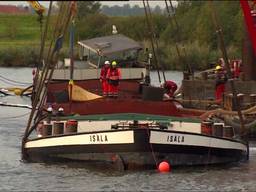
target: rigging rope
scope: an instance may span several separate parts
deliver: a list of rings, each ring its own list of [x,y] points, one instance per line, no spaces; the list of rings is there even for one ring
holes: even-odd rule
[[[172,28],[174,28],[176,36],[177,36],[177,41],[180,42],[181,40],[180,35],[181,33],[180,28],[177,21],[176,16],[175,10],[174,8],[171,0],[169,0],[169,2],[173,16],[171,16],[170,10],[168,5],[167,0],[165,0],[166,9],[169,19],[170,23]],[[182,56],[181,57],[181,52],[180,50],[177,42],[175,42],[175,46],[176,50],[180,63],[183,63],[183,67],[184,66],[187,66],[189,74],[193,74],[191,75],[194,76],[194,72],[190,64],[186,59],[185,62]],[[184,44],[183,46],[182,44],[183,55],[184,53],[185,58],[187,58],[187,55]],[[173,23],[174,21],[174,25]],[[185,67],[184,68],[185,71]]]
[[[46,64],[43,69],[42,75],[40,78],[39,85],[34,99],[32,102],[32,109],[28,122],[27,128],[26,128],[23,140],[23,151],[24,149],[24,145],[25,141],[34,127],[34,126],[30,127],[33,118],[39,102],[39,107],[38,112],[40,112],[44,99],[45,101],[46,95],[46,88],[48,85],[51,79],[55,66],[57,63],[57,61],[59,53],[61,46],[59,49],[55,50],[56,49],[53,50],[49,49],[48,56]],[[65,34],[71,18],[73,17],[71,10],[69,9],[71,5],[72,2],[61,2],[66,4],[67,11],[60,10],[58,10],[66,16],[60,18],[63,23],[59,22],[61,21],[56,21],[57,23],[61,23],[60,28],[56,30],[54,30],[58,32],[58,37],[62,36],[63,38]],[[48,13],[48,17],[50,16],[51,10],[52,0],[50,6]],[[59,38],[55,41],[55,46],[58,42]],[[36,115],[37,119],[38,115]],[[54,26],[57,27],[58,25]],[[36,121],[36,119],[33,120]]]
[[[60,33],[55,37],[58,37],[57,41],[56,41],[54,49],[52,53],[55,53],[56,51],[56,55],[55,64],[53,66],[49,66],[52,67],[49,76],[47,77],[48,81],[46,83],[45,87],[48,87],[50,80],[52,77],[54,69],[57,63],[57,61],[56,61],[58,57],[59,52],[62,45],[56,49],[56,45],[57,45],[59,39],[62,42],[64,38],[63,39],[64,33],[65,35],[68,28],[68,26],[71,20],[73,19],[74,15],[73,11],[74,11],[73,7],[73,3],[76,1],[72,1],[68,3],[67,2],[65,9],[67,10],[64,13],[66,19],[63,19],[63,17],[59,17],[62,18],[62,22],[64,22],[60,25],[63,29],[62,33],[61,30],[57,31],[58,29],[55,31]],[[46,90],[43,94],[41,101],[39,105],[39,109],[41,109],[43,106],[44,102],[46,99]],[[61,40],[60,38],[61,36]]]
[[[231,69],[230,68],[229,61],[228,57],[227,52],[224,41],[223,34],[222,30],[217,19],[217,17],[214,5],[213,5],[212,1],[209,1],[210,11],[211,9],[212,18],[214,25],[216,29],[217,34],[219,38],[220,46],[225,63],[225,65],[228,75],[228,79],[230,79],[230,85],[232,93],[234,96],[234,103],[237,108],[237,112],[240,120],[241,126],[240,135],[241,133],[241,135],[245,133],[244,121],[240,106],[238,102],[237,93],[233,79],[231,79],[232,77]]]
[[[6,84],[14,86],[24,86],[24,84],[19,84],[11,82],[8,81],[0,78],[0,81]],[[27,83],[27,85],[28,85],[28,84]]]
[[[16,84],[25,85],[31,85],[31,83],[25,82],[16,81],[5,77],[1,75],[0,74],[0,78],[4,79],[2,81],[8,82]]]
[[[9,117],[11,116],[5,117],[1,117],[0,120],[6,120],[18,118],[24,117],[30,114],[30,112],[28,112],[26,113],[21,115],[13,116]]]
[[[26,140],[28,135],[27,134],[30,128],[31,123],[34,116],[34,114],[37,108],[37,105],[38,101],[40,98],[41,93],[43,84],[45,80],[41,78],[43,78],[43,76],[42,76],[41,76],[38,83],[38,86],[35,86],[36,90],[36,91],[33,98],[32,103],[32,108],[28,121],[26,129],[24,134],[22,146],[22,150],[24,150],[24,146],[25,140]],[[52,6],[52,2],[51,0],[48,12],[48,16],[47,17],[49,18],[51,14]],[[46,70],[46,64],[43,68],[43,70],[42,75],[43,75]],[[42,45],[41,48],[42,49],[43,49]],[[49,21],[48,18],[47,20]],[[42,52],[41,50],[40,52]],[[39,75],[38,76],[39,78]]]
[[[148,17],[148,11],[146,7],[145,0],[143,0],[144,9],[147,23],[150,34],[151,45],[154,57],[156,62],[155,63],[157,71],[159,82],[161,85],[161,78],[160,76],[158,62],[156,61],[158,61],[156,56],[154,44],[152,30]]]
[[[151,26],[153,38],[154,42],[156,46],[156,57],[157,61],[156,61],[159,65],[159,60],[158,55],[159,49],[158,42],[156,34],[155,29],[153,26],[152,20],[153,20],[152,14],[151,12],[151,8],[150,8],[148,0],[146,0],[148,9],[148,11],[150,19],[149,19]],[[166,81],[166,79],[163,65],[161,64],[160,64],[164,80],[165,83]]]

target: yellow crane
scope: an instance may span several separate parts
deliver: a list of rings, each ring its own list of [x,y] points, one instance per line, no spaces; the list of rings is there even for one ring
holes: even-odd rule
[[[27,1],[36,12],[40,15],[42,15],[45,11],[45,7],[44,7],[37,1]]]

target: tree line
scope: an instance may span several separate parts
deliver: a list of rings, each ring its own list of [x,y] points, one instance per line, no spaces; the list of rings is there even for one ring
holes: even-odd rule
[[[126,5],[120,6],[116,5],[111,7],[107,5],[105,5],[101,6],[101,10],[100,12],[106,15],[111,16],[129,16],[140,15],[144,15],[144,8],[137,5],[132,6],[132,7],[128,4],[124,4]],[[152,11],[153,13],[158,14],[162,14],[166,11],[163,9],[158,5],[152,9]]]
[[[162,9],[161,14],[154,12],[152,15],[152,21],[158,42],[159,46],[158,53],[161,64],[167,69],[183,70],[185,63],[189,63],[195,70],[200,70],[208,68],[210,64],[218,60],[221,55],[217,34],[212,21],[211,10],[207,1],[178,1],[178,5],[175,9],[175,14],[179,28],[177,29],[173,26],[174,22],[173,17],[169,18],[166,12]],[[148,48],[151,52],[150,39],[150,35],[145,15],[141,13],[128,16],[112,16],[110,12],[109,14],[103,12],[104,7],[97,1],[77,1],[78,5],[75,33],[75,37],[77,41],[101,36],[112,35],[112,25],[116,26],[119,33],[123,34],[141,43],[145,49]],[[230,59],[241,58],[242,42],[244,35],[244,24],[242,11],[238,1],[214,1],[214,4],[220,24],[223,30],[225,44],[228,51],[228,55]],[[12,48],[11,52],[7,46],[2,46],[0,52],[0,64],[8,66],[17,65],[13,63],[15,55],[23,58],[24,49]],[[20,25],[17,25],[15,35],[11,40],[20,40],[29,41],[34,41],[34,39],[28,39],[36,35],[27,35],[32,26],[28,25],[30,27],[20,29]],[[68,36],[67,34],[66,42],[61,54],[62,57],[68,57]],[[30,59],[24,59],[22,65],[26,66],[34,62]],[[182,55],[182,59],[179,58],[176,49],[176,44],[180,47]],[[31,24],[30,20],[35,19],[35,15],[30,18],[26,18]],[[39,37],[38,29],[35,28],[34,32]],[[138,9],[137,5],[129,9]],[[36,58],[36,52],[32,58]],[[126,5],[122,7],[130,7]]]
[[[158,52],[161,64],[167,69],[175,69],[182,70],[184,66],[184,62],[189,62],[195,70],[199,70],[208,68],[212,62],[217,61],[221,56],[217,33],[214,27],[211,15],[211,9],[207,1],[179,1],[178,5],[175,9],[175,14],[179,28],[175,28],[173,24],[174,20],[172,16],[171,20],[166,13],[162,9],[161,14],[157,13],[152,13],[152,22],[154,26],[156,37],[159,43],[159,48]],[[90,2],[93,4],[97,4],[99,9],[93,13],[87,14],[79,17],[77,24],[77,38],[82,39],[93,38],[98,36],[111,35],[112,25],[116,25],[119,32],[141,42],[146,49],[147,46],[150,50],[150,36],[145,17],[140,7],[141,14],[128,16],[110,16],[109,15],[115,15],[118,11],[106,14],[107,6],[100,7],[98,2]],[[224,39],[230,59],[241,58],[242,42],[244,34],[244,24],[242,12],[238,1],[214,1],[214,6],[224,34]],[[183,59],[181,61],[177,54],[175,44],[178,44],[184,54],[182,55]],[[130,6],[124,4],[123,9],[126,10],[131,10]],[[139,10],[137,6],[133,6],[133,10]],[[128,15],[132,13],[127,11]],[[83,9],[81,5],[79,9]],[[114,6],[113,9],[118,7]]]

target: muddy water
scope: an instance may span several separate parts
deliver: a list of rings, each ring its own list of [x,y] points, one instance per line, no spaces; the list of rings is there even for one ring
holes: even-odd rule
[[[256,187],[256,148],[250,147],[250,161],[245,163],[238,163],[227,166],[209,167],[201,167],[175,168],[171,173],[161,174],[154,170],[140,171],[130,171],[120,172],[104,167],[77,167],[65,165],[48,165],[36,163],[25,163],[20,161],[21,153],[20,154],[21,139],[27,120],[29,111],[28,109],[5,107],[0,106],[0,191],[94,191],[192,191],[255,191]],[[19,81],[28,82],[32,82],[31,69],[12,69],[0,68],[0,75]],[[12,96],[0,98],[0,101],[6,101],[11,103],[30,104],[29,98],[23,98]],[[175,80],[179,85],[181,78],[181,73],[177,72],[167,72],[167,78]],[[158,84],[157,74],[153,72],[154,83]],[[0,86],[8,86],[1,81]]]

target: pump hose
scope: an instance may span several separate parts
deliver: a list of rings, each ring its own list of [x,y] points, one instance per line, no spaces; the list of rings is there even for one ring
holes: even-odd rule
[[[201,120],[202,118],[203,120],[212,115],[221,114],[219,113],[226,115],[237,115],[237,111],[229,111],[222,109],[216,109],[214,110],[208,111],[204,113],[200,116]],[[254,106],[250,108],[242,111],[240,112],[244,115],[245,114],[256,114],[256,106]]]
[[[240,123],[234,121],[234,119],[232,119],[232,118],[228,116],[224,116],[224,122],[229,125],[238,130],[239,130],[241,126]],[[252,129],[254,128],[255,130],[256,126],[256,120],[253,121],[245,124],[244,125],[245,129],[248,130]]]

